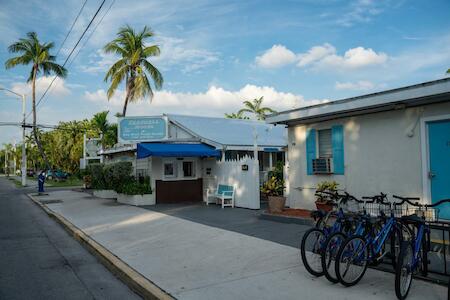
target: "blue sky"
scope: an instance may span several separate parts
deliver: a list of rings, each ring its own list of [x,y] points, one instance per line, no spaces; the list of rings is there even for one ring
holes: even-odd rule
[[[91,36],[74,61],[70,64],[68,78],[57,81],[39,108],[38,122],[55,125],[58,121],[86,118],[101,110],[120,111],[124,95],[122,87],[109,102],[104,94],[108,86],[103,80],[105,71],[116,58],[101,52],[103,45],[112,39],[120,26],[127,24],[139,29],[148,24],[155,32],[155,37],[151,42],[160,45],[162,52],[161,56],[152,60],[163,74],[165,82],[162,90],[156,93],[152,103],[146,100],[129,107],[128,115],[150,115],[163,113],[200,114],[218,116],[238,110],[243,100],[264,96],[266,104],[278,110],[378,91],[445,77],[445,72],[450,66],[450,1],[400,1],[367,0],[351,1],[329,0],[265,1],[182,1],[116,0],[96,30]],[[7,51],[7,46],[30,31],[36,31],[42,41],[53,41],[57,52],[84,0],[53,1],[26,1],[0,0],[0,62],[4,62],[10,55]],[[88,0],[80,18],[57,58],[62,63],[99,5],[101,0]],[[7,70],[0,67],[0,85],[29,95],[29,88],[25,82],[30,67]],[[20,103],[5,94],[0,94],[0,121],[16,121],[20,119]],[[20,139],[20,131],[13,127],[0,127],[0,144]],[[38,97],[49,84],[52,78],[42,78],[38,84]],[[114,0],[107,0],[97,19],[92,23],[94,28]]]

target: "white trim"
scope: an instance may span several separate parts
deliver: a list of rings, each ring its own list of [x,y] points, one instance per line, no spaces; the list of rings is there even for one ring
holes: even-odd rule
[[[430,180],[428,176],[428,173],[430,169],[429,153],[428,136],[428,128],[427,123],[435,121],[450,120],[450,114],[446,114],[444,115],[440,115],[420,118],[420,129],[421,149],[422,171],[422,196],[423,202],[431,204],[431,189]]]

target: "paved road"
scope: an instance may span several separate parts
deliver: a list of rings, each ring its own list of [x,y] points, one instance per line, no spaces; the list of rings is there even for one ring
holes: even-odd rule
[[[50,218],[24,195],[24,191],[31,189],[16,189],[13,183],[0,176],[0,299],[141,299],[116,278],[85,249],[67,234],[62,227]]]

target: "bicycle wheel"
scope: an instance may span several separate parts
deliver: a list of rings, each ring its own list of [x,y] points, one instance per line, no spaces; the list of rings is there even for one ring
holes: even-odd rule
[[[361,280],[365,273],[368,266],[369,251],[363,236],[355,236],[346,240],[342,245],[337,255],[335,263],[335,269],[337,278],[343,285],[347,287],[352,286],[356,284]]]
[[[321,258],[321,262],[323,271],[325,276],[330,282],[335,283],[340,282],[336,276],[335,265],[335,260],[340,247],[346,239],[346,236],[340,232],[336,232],[328,237],[326,241],[325,240]]]
[[[403,227],[400,226],[395,228],[394,228],[390,234],[389,240],[390,246],[390,251],[391,263],[394,269],[395,270],[396,270],[397,262],[400,254],[401,248],[403,242],[405,237],[404,238],[405,230],[404,232]]]
[[[301,244],[301,258],[304,265],[308,272],[317,277],[322,276],[323,274],[323,270],[321,264],[321,250],[323,246],[325,240],[325,236],[323,230],[316,228],[312,228],[305,233],[302,239]]]
[[[401,300],[406,299],[411,286],[412,278],[412,274],[413,272],[412,267],[414,252],[411,242],[404,241],[402,244],[399,257],[395,275],[395,290],[397,298]]]

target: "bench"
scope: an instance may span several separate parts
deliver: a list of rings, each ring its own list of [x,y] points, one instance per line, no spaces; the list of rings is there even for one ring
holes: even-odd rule
[[[223,209],[226,206],[234,207],[234,187],[229,185],[219,184],[218,184],[217,188],[214,190],[207,189],[206,200],[206,204],[209,205],[209,203],[214,203],[218,204],[218,200],[220,200]]]

